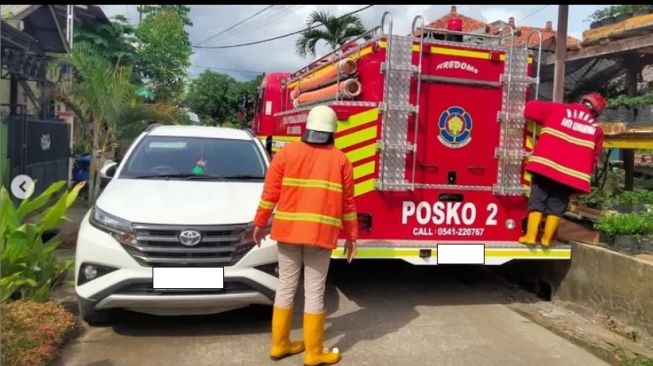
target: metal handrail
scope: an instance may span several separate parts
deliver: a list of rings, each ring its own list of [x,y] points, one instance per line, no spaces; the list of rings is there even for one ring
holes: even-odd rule
[[[386,60],[386,70],[389,71],[385,73],[384,84],[384,105],[389,99],[389,77],[391,68],[392,42],[391,43],[392,35],[392,17],[391,12],[387,11],[383,13],[380,26],[381,30],[381,36],[387,35],[384,31],[387,17],[389,21],[387,37]],[[382,147],[385,143],[387,133],[387,127],[386,118],[388,113],[387,108],[383,108],[382,115],[382,122],[383,126],[382,131],[381,141]],[[380,180],[381,184],[381,188],[383,189],[385,181],[384,169],[383,168],[379,171],[381,178]]]
[[[539,96],[540,82],[540,71],[541,63],[542,45],[543,39],[542,34],[540,30],[535,30],[535,32],[531,32],[527,38],[526,43],[527,48],[533,34],[537,33],[539,37],[538,55],[537,60],[536,76],[535,95],[535,100],[537,100]],[[537,134],[537,129],[534,125],[533,132],[533,150],[535,146],[535,141]]]
[[[340,62],[342,59],[342,52],[336,51],[336,53],[338,56],[337,62],[335,66],[336,70],[336,83],[335,100],[338,101],[341,93],[340,92],[340,72],[339,68],[340,66]]]
[[[320,63],[321,61],[328,60],[330,56],[334,55],[337,52],[342,50],[346,45],[359,40],[379,31],[381,27],[377,26],[368,31],[353,39],[347,42],[341,46],[317,60],[311,63],[305,67],[295,72],[290,74],[290,78],[289,83],[290,83],[301,77],[305,74],[312,71],[314,66]],[[322,67],[329,65],[333,62],[329,62]]]
[[[510,31],[510,51],[509,55],[506,60],[509,61],[508,79],[508,83],[506,95],[506,99],[504,109],[504,117],[502,123],[509,123],[509,108],[511,97],[512,73],[514,61],[514,49],[515,45],[514,38],[514,30],[510,25],[501,29],[499,33],[503,33],[507,27]],[[508,137],[508,133],[509,125],[506,125],[503,129],[504,132],[502,141],[505,145]],[[505,179],[505,163],[502,158],[502,169],[501,169],[503,177],[502,178],[502,183]],[[503,184],[501,186],[501,194],[505,194],[505,188]]]
[[[416,172],[417,150],[418,143],[417,142],[419,120],[419,110],[421,87],[422,61],[423,56],[424,34],[425,23],[424,19],[420,14],[413,19],[411,29],[411,33],[414,37],[415,31],[415,27],[419,19],[421,21],[420,34],[420,42],[418,56],[417,82],[416,101],[416,109],[414,127],[414,146],[413,151],[412,184],[412,190],[415,190]],[[411,46],[412,48],[412,41]]]
[[[510,52],[507,58],[509,62],[508,79],[508,86],[506,95],[507,95],[506,101],[509,105],[511,93],[511,86],[513,65],[514,47],[515,46],[514,41],[514,30],[510,25],[501,29],[500,32],[501,34],[507,27],[510,31],[511,38],[510,41],[511,45],[510,46]],[[505,108],[504,118],[507,119],[509,113],[507,108]]]
[[[537,59],[536,80],[535,99],[537,100],[539,96],[540,80],[540,74],[542,47],[543,37],[541,31],[539,30],[535,30],[535,31],[530,33],[526,40],[526,47],[528,47],[529,42],[530,44],[530,39],[532,38],[533,34],[538,34],[539,38],[538,54]]]
[[[505,38],[501,36],[479,33],[464,32],[445,29],[429,27],[423,27],[424,32],[425,31],[430,31],[447,34],[458,35],[468,36],[480,38],[501,39]]]

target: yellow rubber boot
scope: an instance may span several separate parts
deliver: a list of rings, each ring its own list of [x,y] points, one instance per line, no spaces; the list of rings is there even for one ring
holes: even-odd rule
[[[272,326],[272,344],[270,350],[270,357],[274,360],[278,360],[290,355],[296,354],[304,351],[304,342],[291,342],[289,338],[293,312],[291,308],[287,308],[273,307]]]
[[[310,313],[304,313],[304,337],[306,346],[306,350],[304,358],[304,365],[310,366],[323,365],[329,365],[337,363],[341,358],[340,354],[332,350],[325,353],[323,351],[323,335],[326,312],[316,314]]]
[[[518,240],[521,243],[529,245],[534,245],[536,241],[537,236],[539,227],[542,217],[542,212],[533,211],[529,213],[527,225],[527,231],[525,235],[520,237]]]
[[[557,216],[550,215],[547,216],[543,235],[541,239],[541,243],[543,247],[549,247],[557,231],[561,218]]]

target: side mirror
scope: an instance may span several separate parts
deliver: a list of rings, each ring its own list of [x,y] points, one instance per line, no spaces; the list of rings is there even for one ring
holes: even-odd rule
[[[116,171],[118,164],[115,162],[110,160],[105,162],[104,166],[100,169],[100,174],[101,178],[107,178],[112,179]]]

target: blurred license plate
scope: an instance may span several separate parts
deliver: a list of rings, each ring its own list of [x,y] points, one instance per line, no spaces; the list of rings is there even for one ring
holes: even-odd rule
[[[174,268],[164,267],[166,268],[156,268],[153,269],[153,289],[220,289],[224,287],[224,268],[206,267]]]
[[[437,260],[438,264],[485,264],[485,255],[484,244],[437,244]]]

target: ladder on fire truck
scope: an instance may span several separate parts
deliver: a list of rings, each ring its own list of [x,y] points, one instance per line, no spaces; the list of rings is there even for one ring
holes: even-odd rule
[[[523,133],[526,122],[523,115],[527,89],[531,84],[536,84],[535,99],[538,93],[542,37],[540,32],[536,77],[527,77],[529,53],[528,46],[529,36],[525,46],[516,46],[514,42],[514,30],[510,27],[506,28],[510,31],[509,46],[502,45],[506,40],[504,36],[486,35],[425,27],[423,16],[414,17],[410,36],[392,35],[392,15],[388,12],[384,12],[381,22],[381,36],[386,38],[386,59],[380,68],[385,75],[384,86],[384,101],[379,105],[382,115],[381,138],[377,145],[380,150],[378,189],[384,191],[407,191],[417,189],[448,189],[493,191],[497,195],[520,195],[524,193],[521,183],[521,169],[524,158],[528,155],[523,146]],[[411,116],[417,119],[419,112],[419,98],[422,80],[422,50],[425,38],[432,32],[476,39],[497,40],[499,45],[464,43],[463,47],[478,49],[498,51],[505,53],[504,73],[499,81],[502,88],[502,107],[498,114],[497,119],[500,124],[500,142],[495,152],[499,165],[495,186],[482,186],[416,183],[415,178],[418,145],[416,140],[412,143],[408,142],[408,121]],[[407,155],[412,151],[412,177],[410,181],[405,180]],[[461,43],[442,40],[428,39],[429,42],[451,46],[461,46]],[[416,81],[416,98],[414,103],[410,102],[411,82],[414,77]],[[414,42],[419,42],[417,66],[412,61]],[[419,123],[415,120],[413,136],[417,136]],[[420,21],[419,37],[415,38],[417,22]],[[386,34],[386,21],[389,26]]]

